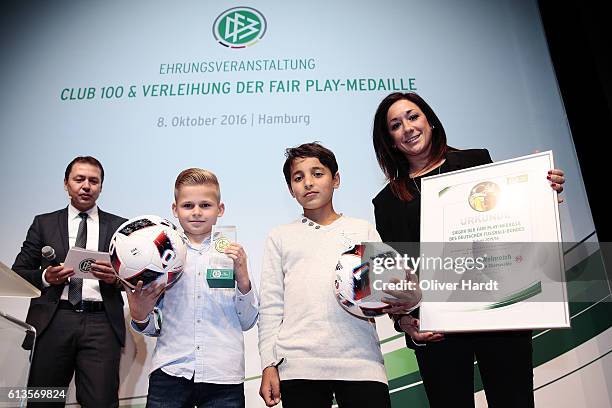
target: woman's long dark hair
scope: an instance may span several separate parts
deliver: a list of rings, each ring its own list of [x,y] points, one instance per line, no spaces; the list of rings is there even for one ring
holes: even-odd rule
[[[432,142],[431,153],[426,167],[441,160],[445,155],[448,149],[445,131],[441,122],[430,106],[416,93],[398,93],[391,93],[381,101],[375,114],[373,128],[373,144],[378,162],[390,184],[392,192],[400,199],[406,201],[411,201],[414,197],[409,188],[410,177],[409,173],[410,165],[404,154],[394,147],[394,142],[388,130],[387,115],[389,108],[396,102],[403,99],[411,102],[418,106],[426,117],[432,129]]]

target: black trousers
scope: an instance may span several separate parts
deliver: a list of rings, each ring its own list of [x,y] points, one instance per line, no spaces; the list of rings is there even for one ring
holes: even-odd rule
[[[470,408],[474,407],[474,355],[477,360],[489,408],[534,408],[531,331],[506,331],[469,334],[448,335],[445,340],[433,343],[415,349],[420,372],[431,408]]]
[[[55,315],[43,334],[36,341],[28,383],[29,387],[67,387],[75,373],[76,397],[83,408],[96,407],[118,407],[119,369],[121,346],[104,312],[77,312],[70,310],[58,309]],[[28,407],[63,407],[64,403],[32,403],[28,403]]]
[[[284,380],[280,383],[282,404],[284,408],[331,408],[334,394],[339,408],[362,408],[366,407],[391,408],[388,386],[384,383],[369,381],[312,380]]]

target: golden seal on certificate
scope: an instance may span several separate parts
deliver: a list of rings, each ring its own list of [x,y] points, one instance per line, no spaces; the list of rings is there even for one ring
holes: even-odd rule
[[[496,183],[489,181],[485,181],[474,186],[470,192],[468,200],[472,209],[479,212],[484,212],[492,210],[497,204],[500,188]]]

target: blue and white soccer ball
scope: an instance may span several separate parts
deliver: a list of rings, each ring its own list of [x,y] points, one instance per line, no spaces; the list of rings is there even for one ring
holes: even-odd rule
[[[133,287],[140,281],[146,286],[155,281],[166,284],[167,288],[171,286],[179,279],[182,274],[185,262],[187,250],[187,240],[183,233],[179,231],[173,223],[161,217],[153,215],[143,215],[128,220],[119,227],[111,239],[109,251],[112,266],[120,279]]]

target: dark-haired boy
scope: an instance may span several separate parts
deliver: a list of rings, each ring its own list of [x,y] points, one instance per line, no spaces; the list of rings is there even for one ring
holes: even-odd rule
[[[334,395],[340,407],[390,407],[387,379],[378,337],[373,320],[361,319],[348,313],[338,305],[333,293],[334,271],[340,254],[356,244],[368,241],[381,241],[374,227],[366,221],[339,214],[333,209],[333,191],[339,187],[340,177],[335,156],[330,150],[314,142],[287,149],[283,170],[290,193],[302,207],[304,214],[294,222],[274,228],[268,235],[263,258],[259,331],[259,346],[263,373],[260,393],[267,406],[275,406],[282,399],[284,408],[303,407],[331,407]]]

